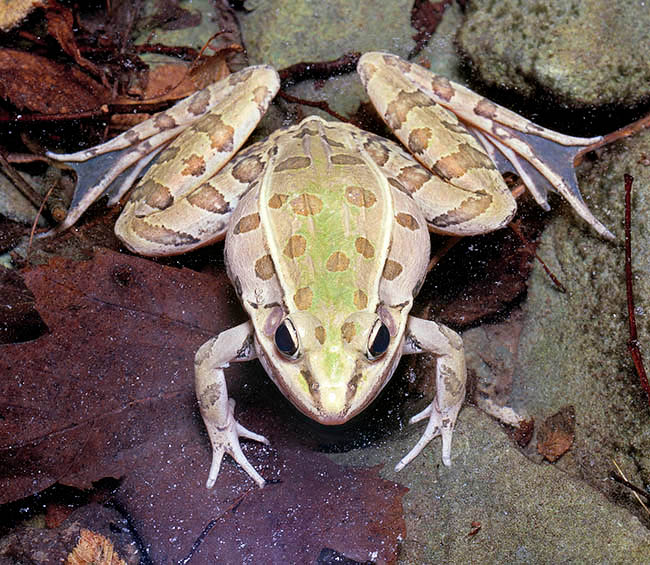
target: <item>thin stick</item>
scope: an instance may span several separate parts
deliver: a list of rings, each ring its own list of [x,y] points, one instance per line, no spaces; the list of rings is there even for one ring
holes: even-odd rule
[[[644,366],[638,340],[635,315],[635,307],[633,293],[633,283],[631,253],[631,194],[633,179],[632,175],[624,174],[625,188],[625,272],[627,303],[629,326],[629,333],[630,337],[627,345],[642,387],[645,391],[648,398],[648,402],[650,405],[650,386]]]

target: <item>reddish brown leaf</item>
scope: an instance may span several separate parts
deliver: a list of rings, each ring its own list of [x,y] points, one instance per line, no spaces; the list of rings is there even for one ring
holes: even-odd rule
[[[21,277],[14,271],[0,267],[0,344],[16,343],[35,339],[47,332],[47,328],[36,309],[34,303],[34,296],[25,285]]]
[[[433,34],[442,19],[446,7],[453,2],[450,0],[443,0],[435,2],[430,0],[416,0],[413,5],[411,12],[411,25],[419,32],[412,37],[419,47],[415,48],[419,51]]]
[[[74,18],[72,12],[69,8],[63,6],[54,0],[49,0],[47,4],[46,17],[48,24],[48,31],[57,41],[65,53],[72,57],[79,66],[88,70],[96,76],[101,78],[104,85],[108,85],[103,72],[93,63],[81,55],[73,32]]]
[[[419,303],[427,302],[428,313],[415,312],[456,328],[466,328],[509,309],[527,289],[526,282],[532,268],[534,257],[531,253],[536,244],[524,246],[511,230],[504,229],[485,235],[462,239],[431,271],[418,298]],[[543,227],[542,215],[528,201],[519,203],[518,218],[522,218],[520,229],[528,240],[534,242]]]
[[[553,462],[560,458],[563,454],[571,448],[574,439],[575,425],[575,411],[573,406],[566,406],[552,416],[546,419],[540,428],[538,434],[538,438],[537,451],[549,461]]]
[[[394,562],[399,540],[405,533],[400,501],[405,489],[379,478],[377,469],[343,469],[315,451],[288,404],[274,388],[258,363],[234,364],[228,372],[230,394],[237,400],[237,416],[243,425],[271,439],[271,448],[245,442],[243,448],[251,462],[271,482],[263,491],[254,486],[239,466],[226,457],[215,489],[208,491],[204,486],[210,463],[210,449],[193,393],[193,356],[202,341],[245,318],[223,273],[216,277],[164,266],[142,259],[102,250],[91,262],[76,262],[59,259],[23,274],[50,333],[29,344],[6,346],[0,359],[0,373],[9,377],[0,381],[0,491],[5,502],[40,490],[55,482],[86,488],[104,476],[124,478],[116,496],[130,516],[154,563],[176,561],[191,554],[218,555],[225,562],[312,562],[326,546],[363,562],[375,551],[377,562]]]
[[[76,68],[62,65],[40,56],[11,49],[0,49],[0,97],[7,99],[19,110],[28,110],[45,114],[69,114],[98,108],[104,103],[109,101],[109,91]]]

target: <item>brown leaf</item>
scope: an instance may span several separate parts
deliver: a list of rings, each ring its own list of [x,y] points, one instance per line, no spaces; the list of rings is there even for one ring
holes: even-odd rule
[[[428,313],[421,314],[458,329],[467,328],[510,309],[527,289],[526,282],[532,269],[534,257],[531,252],[536,246],[525,247],[511,229],[503,229],[489,234],[462,239],[430,272],[416,303],[420,309],[425,302]],[[527,201],[518,203],[518,218],[522,218],[520,228],[529,241],[535,242],[543,226],[543,216]]]
[[[116,494],[118,504],[128,512],[153,562],[177,561],[191,554],[202,554],[204,561],[218,552],[224,562],[313,562],[323,547],[330,547],[361,562],[377,551],[377,562],[394,562],[405,529],[400,501],[406,489],[379,477],[377,469],[343,468],[316,451],[314,442],[296,420],[295,411],[274,388],[258,363],[234,364],[228,371],[229,394],[237,400],[236,414],[241,424],[271,439],[271,448],[245,441],[242,446],[250,461],[271,483],[261,491],[230,458],[225,458],[215,490],[204,489],[212,456],[193,392],[193,357],[200,344],[217,333],[246,319],[223,272],[215,277],[102,250],[89,262],[56,259],[47,266],[25,271],[24,278],[51,333],[28,344],[5,346],[0,362],[0,374],[11,376],[0,381],[0,490],[3,501],[16,499],[58,482],[87,489],[101,477],[124,478]]]
[[[63,6],[54,0],[48,0],[46,12],[45,13],[48,25],[48,31],[57,41],[65,53],[72,57],[79,66],[88,70],[96,76],[101,78],[104,86],[108,86],[108,83],[103,72],[93,63],[81,55],[73,32],[74,18],[72,12],[69,8]]]
[[[126,565],[126,563],[115,553],[112,542],[102,535],[83,528],[80,533],[80,538],[78,544],[68,556],[65,562],[66,565]]]
[[[62,65],[40,56],[11,49],[0,49],[0,97],[7,99],[19,110],[28,110],[45,114],[67,114],[96,109],[110,100],[110,92],[78,69]]]
[[[0,267],[0,344],[16,343],[35,339],[47,332],[47,328],[35,307],[33,295],[25,285],[22,279],[16,271]]]
[[[546,459],[551,462],[554,462],[570,449],[573,443],[575,430],[575,410],[573,406],[565,406],[558,412],[545,420],[539,429],[538,436],[537,450]]]
[[[450,0],[443,0],[435,2],[428,0],[416,0],[413,5],[411,12],[411,25],[419,32],[413,36],[414,41],[418,44],[418,50],[422,48],[435,31],[443,17],[446,7],[453,2]]]

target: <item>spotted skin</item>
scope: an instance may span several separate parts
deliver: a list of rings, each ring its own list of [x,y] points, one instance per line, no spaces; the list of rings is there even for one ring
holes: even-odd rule
[[[116,196],[129,186],[148,161],[158,156],[137,186],[116,225],[116,234],[135,252],[153,256],[180,253],[225,238],[224,256],[228,274],[250,320],[221,333],[201,346],[195,357],[195,381],[198,403],[212,444],[213,458],[206,486],[214,486],[224,454],[228,452],[260,487],[265,481],[242,454],[239,437],[267,443],[267,439],[242,427],[234,418],[234,401],[228,397],[224,369],[231,363],[257,358],[284,395],[306,415],[323,424],[341,424],[363,411],[389,380],[402,355],[426,352],[436,356],[436,399],[411,421],[428,420],[422,438],[395,468],[403,468],[435,437],[442,436],[442,462],[451,463],[451,435],[465,392],[466,369],[461,337],[447,327],[410,316],[411,306],[428,270],[430,231],[460,236],[483,233],[505,226],[515,212],[515,203],[488,153],[493,145],[505,153],[528,181],[520,157],[539,170],[601,234],[609,233],[591,215],[563,171],[555,171],[533,153],[528,134],[574,147],[586,141],[550,132],[445,79],[387,53],[368,53],[359,61],[358,72],[377,110],[404,146],[348,125],[310,117],[239,151],[280,86],[276,72],[268,67],[249,67],[202,91],[102,146],[59,158],[78,162],[120,149],[125,152],[97,184],[74,201],[73,209],[61,228],[69,226],[121,171],[133,165],[133,171]],[[529,187],[543,205],[542,191]]]

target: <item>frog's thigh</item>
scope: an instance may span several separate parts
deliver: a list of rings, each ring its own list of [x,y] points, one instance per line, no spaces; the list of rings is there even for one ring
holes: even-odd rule
[[[355,136],[360,146],[377,164],[392,186],[411,196],[422,212],[431,231],[452,235],[470,235],[488,232],[504,226],[509,222],[516,210],[516,202],[496,169],[477,167],[466,170],[459,166],[454,174],[449,162],[446,169],[449,179],[443,179],[434,174],[412,158],[393,142],[375,135],[357,131]],[[462,186],[456,183],[454,176],[463,180]]]
[[[139,187],[125,207],[115,226],[115,234],[134,252],[149,256],[175,255],[224,239],[232,214],[242,197],[262,175],[266,158],[264,144],[255,144],[236,157],[214,176],[180,198],[174,198],[164,186]],[[140,190],[147,190],[146,195],[138,194]]]
[[[450,419],[453,424],[464,399],[466,379],[466,366],[462,339],[457,333],[445,326],[432,321],[409,316],[403,350],[403,354],[413,354],[425,352],[432,353],[438,357],[436,367],[436,407],[442,416]]]

